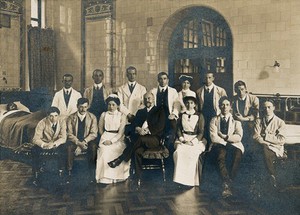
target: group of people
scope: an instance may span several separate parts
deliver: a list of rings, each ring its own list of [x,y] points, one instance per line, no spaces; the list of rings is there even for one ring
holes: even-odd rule
[[[230,100],[224,89],[214,84],[214,73],[210,72],[205,73],[204,85],[195,92],[190,89],[193,78],[187,75],[181,75],[179,79],[182,85],[182,90],[178,92],[168,85],[169,80],[167,72],[160,72],[157,76],[158,86],[149,91],[137,82],[137,69],[131,66],[126,69],[127,82],[121,86],[115,94],[102,83],[104,76],[103,71],[99,69],[94,70],[92,77],[94,81],[93,85],[85,90],[83,96],[72,87],[73,77],[69,73],[63,76],[64,87],[55,94],[52,105],[48,112],[48,116],[38,123],[33,140],[35,146],[32,151],[33,161],[34,184],[38,183],[40,160],[40,152],[44,150],[56,150],[59,155],[59,172],[61,176],[67,168],[67,184],[71,180],[74,156],[87,152],[89,166],[89,181],[105,184],[115,183],[126,180],[130,174],[130,168],[134,168],[136,181],[140,184],[142,176],[142,156],[145,150],[159,148],[163,138],[167,140],[167,146],[170,152],[173,163],[170,169],[174,168],[173,181],[186,186],[196,186],[200,184],[204,155],[214,150],[217,155],[217,161],[223,184],[222,197],[232,196],[231,186],[238,171],[243,154],[250,150],[254,140],[262,146],[261,150],[264,156],[273,186],[277,186],[273,160],[283,155],[285,139],[285,122],[273,114],[275,107],[273,101],[267,100],[262,103],[263,114],[259,115],[259,101],[257,97],[248,93],[245,82],[239,80],[234,84],[235,96]],[[233,156],[230,172],[226,164],[229,155]]]

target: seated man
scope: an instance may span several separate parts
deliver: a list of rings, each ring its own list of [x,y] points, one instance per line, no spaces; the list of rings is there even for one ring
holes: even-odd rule
[[[73,165],[74,155],[78,155],[87,150],[88,155],[89,169],[89,178],[92,183],[95,178],[95,170],[96,166],[95,166],[97,151],[97,143],[96,141],[98,129],[97,124],[97,118],[91,113],[87,111],[89,104],[89,100],[86,98],[79,98],[77,102],[77,107],[78,111],[72,114],[68,117],[67,124],[67,132],[68,144],[67,148],[68,154],[68,166],[67,164],[68,172],[68,176],[67,183],[69,183],[71,178],[71,173]]]
[[[40,153],[44,151],[52,150],[57,151],[58,155],[59,165],[59,174],[62,178],[63,169],[65,168],[66,158],[66,151],[65,144],[67,136],[66,135],[66,125],[64,121],[58,119],[60,112],[58,108],[51,106],[48,111],[48,116],[44,118],[38,123],[36,127],[34,136],[32,141],[35,145],[32,149],[32,169],[34,176],[34,180],[33,184],[37,186],[38,184],[38,180],[40,165]]]
[[[221,97],[219,101],[219,105],[221,112],[220,114],[212,119],[210,125],[210,137],[213,144],[213,149],[216,150],[217,156],[217,160],[219,168],[223,183],[223,189],[222,196],[226,198],[232,195],[231,188],[230,188],[232,180],[235,177],[241,160],[242,154],[244,151],[244,147],[241,141],[243,134],[242,126],[240,122],[233,119],[233,117],[230,112],[231,110],[231,103],[227,97]],[[233,152],[233,162],[231,170],[231,174],[229,174],[226,165],[226,155],[229,151]]]
[[[263,104],[263,116],[255,121],[254,134],[253,138],[260,144],[261,144],[263,148],[266,165],[269,173],[271,177],[271,182],[273,187],[277,187],[276,181],[275,170],[273,162],[277,157],[282,157],[284,153],[285,133],[285,122],[275,115],[274,112],[275,108],[273,100],[266,100]]]
[[[246,149],[245,157],[246,157],[252,160],[252,155],[253,149],[252,142],[254,122],[257,117],[258,117],[259,109],[259,102],[258,98],[254,95],[249,94],[247,91],[246,83],[240,80],[234,84],[234,89],[236,93],[236,94],[233,98],[232,106],[233,114],[234,119],[240,121],[242,125],[243,131],[243,136],[242,141]]]
[[[128,145],[124,150],[122,154],[116,159],[108,163],[110,167],[114,168],[120,164],[123,160],[127,162],[130,160],[132,153],[135,153],[135,163],[137,178],[139,181],[141,177],[142,167],[142,155],[145,150],[151,148],[155,148],[159,146],[161,137],[163,134],[165,126],[165,119],[166,117],[163,108],[159,108],[156,106],[154,106],[154,96],[150,91],[144,95],[144,103],[146,107],[142,109],[138,110],[135,119],[133,123],[136,132],[138,136],[136,141],[132,144]]]

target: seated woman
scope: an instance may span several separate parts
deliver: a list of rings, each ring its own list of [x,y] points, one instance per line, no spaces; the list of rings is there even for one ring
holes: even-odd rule
[[[204,131],[204,120],[203,115],[195,111],[196,102],[196,98],[192,96],[185,96],[183,100],[187,110],[183,113],[181,115],[178,122],[178,129],[177,133],[179,139],[175,141],[175,148],[176,150],[173,155],[175,168],[174,169],[174,175],[173,180],[174,182],[189,186],[199,186],[200,178],[202,170],[202,164],[198,158],[205,149],[206,141],[203,137]]]
[[[196,93],[190,89],[192,82],[193,78],[192,76],[182,75],[179,78],[180,84],[181,82],[182,89],[178,94],[178,98],[181,105],[181,113],[185,112],[186,110],[186,108],[184,104],[183,99],[184,97],[189,96],[196,97]]]
[[[112,94],[106,99],[106,103],[108,106],[108,111],[101,114],[99,122],[99,130],[101,137],[99,144],[99,147],[97,155],[96,168],[96,179],[97,183],[109,184],[126,180],[129,176],[130,162],[123,162],[118,166],[114,168],[110,168],[108,162],[114,159],[120,155],[126,147],[124,140],[124,130],[126,122],[126,116],[121,113],[118,109],[120,101],[117,95]]]

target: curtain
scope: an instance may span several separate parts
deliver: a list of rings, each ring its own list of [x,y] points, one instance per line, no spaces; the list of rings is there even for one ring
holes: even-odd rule
[[[54,31],[51,29],[42,29],[38,27],[29,27],[28,36],[28,47],[29,69],[29,79],[30,89],[32,90],[34,89],[45,88],[52,92],[54,88],[56,72],[55,57],[55,44]]]

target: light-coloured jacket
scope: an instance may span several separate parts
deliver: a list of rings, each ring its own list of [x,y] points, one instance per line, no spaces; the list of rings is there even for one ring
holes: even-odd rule
[[[94,86],[92,86],[87,88],[86,88],[84,92],[83,97],[88,99],[89,100],[89,104],[93,103],[92,102],[94,89]],[[111,89],[106,88],[103,84],[103,96],[105,101],[107,97],[112,93]]]
[[[71,94],[68,106],[67,108],[64,98],[64,90],[62,89],[59,91],[55,93],[52,103],[52,107],[53,106],[57,107],[60,111],[60,116],[64,117],[69,115],[77,111],[77,100],[82,97],[80,93],[74,89],[72,88]]]
[[[43,145],[41,144],[46,144],[52,142],[57,146],[58,146],[65,143],[67,138],[66,131],[66,124],[64,120],[59,120],[57,123],[56,131],[54,132],[52,128],[52,124],[47,116],[38,123],[35,132],[32,142],[37,145],[41,147]]]
[[[273,119],[272,119],[268,125],[267,125],[265,121],[261,119],[257,119],[255,122],[253,139],[260,143],[264,141],[266,141],[270,143],[269,147],[278,157],[282,157],[284,152],[284,146],[286,139],[286,126],[284,121],[275,115],[274,115]]]
[[[84,139],[87,143],[97,138],[98,132],[97,120],[96,118],[92,113],[88,112],[87,111],[85,118],[85,122]],[[78,120],[77,112],[74,113],[68,117],[67,122],[67,136],[68,140],[76,144],[78,140],[77,136],[78,134]]]
[[[259,109],[259,100],[255,95],[247,94],[245,100],[245,108],[243,113],[240,113],[241,114],[245,116],[250,120],[248,121],[253,121],[258,117]],[[239,113],[239,107],[238,109],[239,98],[236,94],[233,98],[233,104],[232,102],[233,111],[234,115],[236,113]]]
[[[139,109],[143,107],[143,97],[146,92],[146,88],[138,83],[137,82],[131,94],[128,84],[128,83],[125,84],[119,87],[118,92],[118,96],[121,102],[120,107],[120,111],[127,116],[129,113],[135,115],[138,110]]]
[[[213,144],[223,144],[221,145],[232,144],[234,147],[239,148],[244,154],[244,147],[241,141],[243,136],[243,131],[242,127],[241,122],[238,121],[233,119],[232,115],[228,118],[229,122],[228,127],[228,134],[227,132],[228,138],[226,142],[223,138],[219,137],[218,132],[221,131],[221,125],[220,127],[221,121],[221,115],[219,115],[211,119],[210,126],[210,137]]]
[[[168,103],[169,113],[172,114],[173,114],[178,118],[179,113],[181,104],[180,103],[178,97],[178,92],[173,88],[168,86]],[[156,98],[157,100],[158,87],[154,88],[150,91],[153,93],[155,101],[155,105],[157,105],[157,103]]]
[[[213,90],[214,88],[213,103],[214,109],[216,113],[216,115],[219,115],[221,112],[219,108],[219,104],[218,103],[221,97],[226,96],[228,96],[227,95],[226,91],[222,88],[218,86],[214,85]],[[203,86],[197,90],[196,93],[197,97],[199,100],[199,107],[200,111],[202,111],[204,102],[204,93],[205,87]]]

